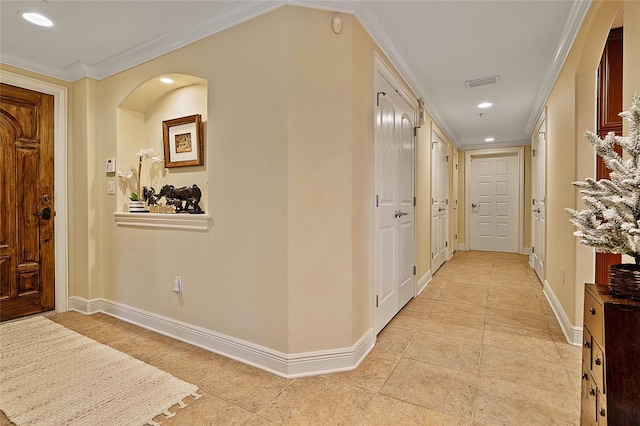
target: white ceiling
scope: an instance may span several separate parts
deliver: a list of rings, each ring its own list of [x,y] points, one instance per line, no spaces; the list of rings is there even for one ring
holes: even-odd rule
[[[86,76],[101,79],[286,4],[301,5],[356,15],[420,97],[424,98],[428,110],[458,148],[464,149],[527,144],[532,127],[550,91],[589,5],[589,0],[434,1],[370,0],[353,1],[335,0],[280,0],[120,1],[78,0],[13,1],[1,0],[0,5],[0,62],[72,82]],[[50,28],[37,27],[24,21],[17,12],[22,10],[41,12],[52,19],[56,25]],[[468,89],[464,81],[500,75],[498,84]],[[493,107],[481,111],[476,105],[483,101],[493,102]],[[495,143],[483,142],[489,136],[495,137]]]

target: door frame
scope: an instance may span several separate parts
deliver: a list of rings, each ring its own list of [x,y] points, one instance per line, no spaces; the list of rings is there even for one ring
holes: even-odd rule
[[[398,78],[384,60],[381,55],[374,51],[373,54],[373,70],[371,92],[372,96],[371,101],[372,108],[371,111],[372,123],[371,134],[372,164],[371,191],[372,197],[370,216],[371,220],[370,235],[372,243],[370,253],[370,267],[371,311],[370,322],[372,331],[376,329],[376,254],[377,250],[376,227],[376,202],[375,198],[376,190],[376,175],[377,171],[376,167],[375,124],[375,107],[377,100],[377,96],[376,75],[379,73],[399,94],[403,98],[413,106],[414,112],[413,122],[414,128],[418,127],[418,115],[419,111],[417,99]],[[415,200],[416,194],[417,158],[416,153],[417,141],[417,137],[414,135],[413,166],[414,170],[413,177],[413,195]],[[416,214],[417,209],[414,205],[413,256],[413,263],[417,268],[417,251]],[[417,283],[416,274],[413,277],[413,298],[417,293]]]
[[[67,164],[67,110],[68,88],[17,74],[0,70],[0,82],[54,96],[54,186],[55,208],[55,224],[54,228],[55,248],[55,312],[66,312],[68,308],[68,235]]]
[[[464,208],[465,220],[465,246],[469,251],[471,248],[471,216],[470,211],[471,161],[471,157],[475,155],[489,155],[493,156],[508,155],[516,155],[518,166],[518,205],[519,209],[518,220],[518,230],[517,234],[518,241],[517,245],[518,253],[524,254],[524,154],[524,146],[511,147],[475,150],[465,151],[465,204]]]

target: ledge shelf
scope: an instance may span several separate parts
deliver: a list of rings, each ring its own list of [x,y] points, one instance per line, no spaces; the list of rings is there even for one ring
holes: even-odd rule
[[[167,229],[193,230],[198,231],[208,231],[212,219],[210,214],[170,214],[113,212],[117,226],[122,227],[144,228]]]

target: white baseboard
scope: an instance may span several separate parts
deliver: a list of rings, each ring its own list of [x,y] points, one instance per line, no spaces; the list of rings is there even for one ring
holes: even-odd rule
[[[523,252],[522,254],[526,255],[530,255],[531,253],[531,247],[525,247],[523,248]]]
[[[458,250],[462,251],[466,251],[467,249],[466,250],[466,245],[462,243],[460,244],[458,244],[457,249]]]
[[[422,292],[427,286],[432,279],[432,274],[431,270],[429,270],[418,280],[417,285],[417,289],[416,296],[420,295]]]
[[[287,354],[200,327],[102,298],[88,300],[80,297],[70,297],[69,302],[69,309],[89,314],[101,312],[170,337],[179,340],[269,372],[285,378],[294,378],[354,370],[374,347],[377,336],[371,328],[351,347],[328,350],[291,354]]]
[[[543,286],[543,293],[547,299],[555,315],[568,343],[575,346],[582,346],[583,328],[579,326],[575,326],[572,324],[550,286],[548,282],[545,279]]]

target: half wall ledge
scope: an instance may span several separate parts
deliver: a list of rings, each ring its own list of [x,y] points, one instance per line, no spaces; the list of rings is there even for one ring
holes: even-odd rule
[[[212,223],[212,218],[210,214],[171,214],[149,213],[137,213],[113,212],[117,226],[122,227],[168,229],[190,230],[199,231],[207,231]]]

